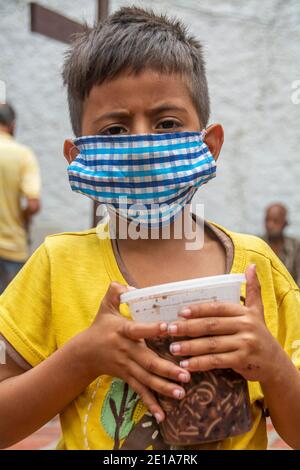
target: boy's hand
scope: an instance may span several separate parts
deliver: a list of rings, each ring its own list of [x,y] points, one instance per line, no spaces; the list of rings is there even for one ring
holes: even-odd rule
[[[172,323],[168,328],[169,334],[173,336],[186,336],[196,339],[171,343],[170,350],[176,356],[188,356],[189,358],[181,360],[180,365],[190,371],[203,371],[220,368],[231,368],[243,375],[245,379],[252,381],[259,381],[263,382],[274,376],[276,364],[276,358],[282,354],[282,350],[279,344],[268,330],[264,320],[264,312],[260,285],[256,273],[256,265],[250,265],[246,272],[247,285],[245,306],[231,303],[216,302],[203,304],[192,305],[183,309],[181,315],[185,320]]]
[[[127,287],[114,282],[110,286],[101,304],[100,309],[91,327],[86,331],[88,348],[92,356],[92,365],[96,376],[104,374],[120,378],[129,384],[134,391],[138,393],[145,404],[158,421],[163,421],[164,413],[150,389],[170,397],[180,399],[184,397],[185,391],[180,385],[170,382],[188,382],[190,378],[190,373],[171,362],[161,358],[146,346],[144,339],[167,334],[167,323],[158,323],[144,324],[128,320],[121,316],[119,312],[120,298],[121,294],[128,291]]]

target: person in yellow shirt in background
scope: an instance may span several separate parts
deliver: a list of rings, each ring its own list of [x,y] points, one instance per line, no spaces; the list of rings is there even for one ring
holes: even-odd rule
[[[30,149],[16,142],[14,136],[16,121],[16,117],[14,109],[8,104],[0,104],[0,293],[2,292],[20,269],[28,258],[28,231],[31,217],[39,211],[40,207],[40,189],[41,185],[39,169],[37,161],[34,155]]]
[[[291,447],[300,448],[300,358],[299,349],[300,327],[300,291],[287,270],[264,241],[254,236],[232,232],[211,222],[204,223],[204,243],[195,250],[188,250],[186,244],[203,232],[203,228],[198,219],[186,214],[193,227],[179,238],[174,228],[175,217],[185,211],[197,188],[213,177],[223,142],[223,130],[220,124],[209,124],[209,98],[201,45],[179,22],[135,7],[117,10],[104,22],[82,33],[69,51],[64,68],[64,80],[67,85],[71,120],[76,138],[65,140],[64,154],[69,164],[68,171],[71,188],[102,202],[130,228],[134,225],[138,202],[141,225],[150,220],[152,237],[113,236],[114,223],[83,232],[59,234],[47,237],[0,298],[0,332],[7,351],[7,362],[0,367],[0,447],[7,447],[33,432],[59,413],[63,435],[59,449],[167,449],[157,426],[166,418],[154,392],[181,401],[185,396],[185,384],[190,382],[192,372],[223,368],[238,371],[248,382],[253,423],[249,432],[216,442],[195,446],[200,449],[263,449],[267,448],[266,415],[268,410],[277,432]],[[242,289],[243,303],[212,303],[186,306],[178,315],[178,320],[168,324],[161,322],[145,324],[132,320],[127,305],[120,303],[120,295],[132,287],[143,287],[201,277],[244,272],[247,280]],[[169,334],[174,360],[165,360],[147,347],[145,339]],[[236,148],[235,165],[245,165],[241,149]],[[161,226],[170,228],[170,236],[164,239]]]

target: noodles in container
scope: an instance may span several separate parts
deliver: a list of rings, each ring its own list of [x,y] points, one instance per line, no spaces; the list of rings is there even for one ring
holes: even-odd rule
[[[227,438],[248,432],[251,428],[252,423],[247,382],[242,376],[231,369],[215,369],[204,372],[196,372],[191,374],[191,381],[187,383],[180,383],[187,393],[181,401],[158,394],[158,399],[166,415],[166,419],[160,425],[160,429],[165,442],[171,445],[192,445],[223,440]],[[170,322],[178,319],[178,314],[183,307],[197,303],[205,303],[214,301],[240,303],[241,285],[245,280],[244,274],[228,274],[165,284],[134,290],[121,295],[121,302],[128,304],[134,320],[141,322],[153,322],[157,321]],[[146,340],[148,346],[163,358],[178,364],[183,358],[170,354],[170,345],[175,338],[162,336]]]

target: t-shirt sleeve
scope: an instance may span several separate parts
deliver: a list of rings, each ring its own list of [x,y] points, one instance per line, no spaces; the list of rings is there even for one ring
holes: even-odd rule
[[[44,360],[56,350],[56,343],[51,312],[51,290],[50,265],[47,251],[43,243],[35,252],[0,297],[0,332],[17,352],[31,365],[34,366]]]
[[[296,367],[300,370],[300,293],[299,289],[290,289],[283,298],[279,307],[278,316],[279,314],[278,323],[278,340],[293,362]]]
[[[20,189],[22,195],[28,198],[40,198],[41,183],[39,167],[35,155],[27,148],[25,154],[24,152],[23,161],[21,174],[21,178]]]

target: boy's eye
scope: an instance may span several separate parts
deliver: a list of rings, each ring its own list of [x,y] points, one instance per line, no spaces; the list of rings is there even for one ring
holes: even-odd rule
[[[161,122],[157,125],[157,129],[174,129],[180,127],[181,125],[179,122],[172,119],[168,119]]]
[[[102,130],[101,134],[108,135],[115,135],[124,134],[128,132],[126,128],[122,126],[112,126],[108,128],[106,128],[103,132]]]

